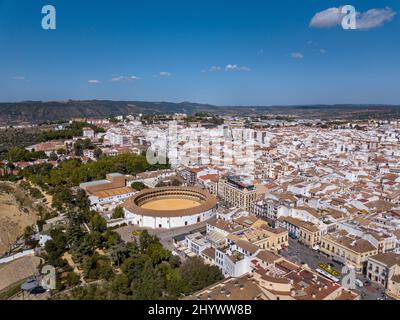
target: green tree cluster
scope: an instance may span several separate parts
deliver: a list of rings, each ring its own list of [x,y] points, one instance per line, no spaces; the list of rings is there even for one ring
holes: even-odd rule
[[[136,181],[137,182],[133,182],[131,185],[132,188],[138,191],[140,191],[147,188],[147,186],[142,182]]]
[[[106,174],[116,172],[133,175],[149,170],[165,169],[169,167],[169,165],[150,165],[147,161],[145,156],[133,154],[123,154],[111,157],[102,157],[97,161],[84,164],[78,159],[69,160],[61,162],[58,167],[48,173],[44,178],[47,184],[53,187],[59,185],[76,186],[83,182],[101,179],[105,178]]]
[[[112,217],[112,219],[120,219],[124,217],[124,212],[122,207],[118,206],[113,210]]]
[[[74,289],[71,299],[128,299],[143,300],[152,299],[156,300],[167,299],[176,299],[205,287],[223,278],[222,274],[217,267],[211,267],[207,265],[199,258],[189,258],[181,265],[179,257],[173,256],[170,251],[164,249],[157,237],[150,235],[147,231],[143,231],[135,242],[125,244],[120,240],[109,248],[109,258],[113,265],[121,271],[110,274],[108,267],[98,265],[98,261],[107,261],[95,255],[91,258],[85,258],[85,273],[90,274],[93,279],[107,279],[108,281],[100,285]]]
[[[46,154],[42,151],[37,151],[39,152],[32,151],[32,152],[20,147],[15,147],[11,149],[7,152],[7,154],[6,159],[11,162],[29,161],[33,161],[39,159],[44,159],[48,158]]]
[[[64,263],[61,258],[64,253],[66,249],[66,243],[67,243],[65,235],[61,228],[58,228],[51,230],[50,235],[52,238],[52,240],[48,240],[45,244],[45,249],[47,254],[46,259],[47,264],[51,265],[55,267],[60,267],[64,265]]]
[[[78,137],[83,135],[83,128],[88,127],[92,128],[96,132],[94,133],[104,132],[104,129],[95,125],[90,124],[85,122],[73,122],[67,126],[64,130],[54,130],[42,132],[39,136],[38,139],[39,142],[42,142],[54,140],[62,140],[71,139],[74,137]]]

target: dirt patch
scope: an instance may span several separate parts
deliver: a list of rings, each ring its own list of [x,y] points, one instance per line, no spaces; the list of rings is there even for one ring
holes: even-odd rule
[[[65,252],[62,258],[67,261],[67,262],[72,269],[73,267],[73,271],[77,274],[78,274],[82,283],[86,283],[86,282],[83,275],[83,271],[79,269],[75,263],[72,258],[72,256],[69,252]]]
[[[27,256],[22,258],[21,258],[4,265],[0,265],[0,291],[4,290],[12,285],[30,277],[38,274],[38,268],[41,262],[40,258],[32,256]]]
[[[13,243],[22,235],[26,227],[34,225],[37,220],[37,216],[34,207],[32,199],[23,192],[17,185],[10,183],[0,183],[0,256],[5,254]]]

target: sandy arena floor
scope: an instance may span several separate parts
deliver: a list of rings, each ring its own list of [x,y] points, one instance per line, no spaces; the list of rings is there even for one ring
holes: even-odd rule
[[[160,210],[160,211],[165,210],[176,210],[187,209],[199,206],[201,205],[200,203],[195,201],[184,199],[162,199],[158,200],[155,200],[145,204],[141,206],[141,207],[145,209]]]

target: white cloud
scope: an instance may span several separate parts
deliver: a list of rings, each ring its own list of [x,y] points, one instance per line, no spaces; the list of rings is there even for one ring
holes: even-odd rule
[[[218,66],[214,66],[210,67],[208,71],[211,72],[217,72],[222,70],[222,68]]]
[[[23,76],[14,76],[13,79],[16,80],[23,81],[27,79]]]
[[[88,83],[93,84],[98,84],[101,82],[98,80],[88,80]]]
[[[303,59],[304,57],[304,55],[302,53],[298,52],[293,52],[291,55],[292,58],[295,59],[300,60],[298,59]]]
[[[212,66],[208,69],[204,69],[200,72],[206,73],[204,72],[220,72],[222,71],[229,72],[238,71],[249,72],[252,70],[248,67],[244,66],[240,66],[236,64],[228,64],[224,67],[218,66]]]
[[[164,77],[170,77],[172,74],[170,72],[162,71],[159,73],[159,76]]]
[[[386,8],[382,9],[371,9],[364,13],[357,14],[357,29],[366,30],[382,26],[385,22],[390,22],[394,17],[397,13],[387,6]]]
[[[125,82],[135,80],[139,80],[140,78],[136,76],[115,76],[109,81],[114,82]]]
[[[390,22],[394,17],[397,13],[387,6],[386,8],[380,9],[371,9],[363,13],[358,11],[356,14],[356,28],[360,30],[366,30],[382,26],[386,22]],[[331,27],[340,26],[343,18],[346,14],[341,13],[341,7],[337,8],[333,7],[320,12],[316,13],[311,20],[309,26],[315,28],[327,28]]]
[[[310,22],[310,27],[319,28],[324,28],[333,27],[341,24],[342,19],[344,15],[344,14],[341,13],[339,8],[330,8],[320,12],[316,13],[313,17]]]
[[[225,66],[225,71],[243,71],[247,72],[251,71],[251,69],[245,66],[239,66],[236,64],[229,64]]]
[[[325,49],[321,49],[318,51],[322,54],[326,54],[327,52],[327,50]]]

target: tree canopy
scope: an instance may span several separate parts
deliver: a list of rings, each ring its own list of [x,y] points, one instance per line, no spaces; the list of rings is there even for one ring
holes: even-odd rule
[[[175,299],[203,288],[223,278],[222,274],[217,267],[211,267],[207,265],[199,258],[189,258],[181,265],[178,257],[172,256],[171,252],[163,248],[157,237],[150,235],[147,231],[143,231],[135,242],[126,244],[120,241],[109,249],[109,257],[114,266],[119,267],[121,273],[110,273],[108,266],[100,264],[107,260],[96,255],[84,259],[84,266],[85,274],[92,279],[107,279],[108,281],[100,285],[77,289],[73,290],[71,299],[125,299],[146,300]]]

